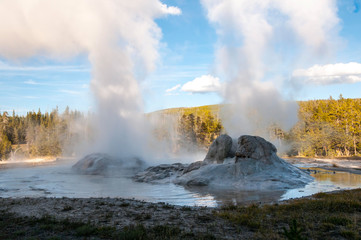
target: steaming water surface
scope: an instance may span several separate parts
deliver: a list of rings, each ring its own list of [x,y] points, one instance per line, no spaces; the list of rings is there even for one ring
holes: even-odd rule
[[[165,202],[171,204],[196,206],[216,206],[228,203],[268,202],[288,199],[310,195],[322,191],[330,191],[342,189],[349,189],[361,187],[361,175],[344,172],[336,172],[319,169],[317,173],[312,173],[316,180],[303,188],[281,191],[219,191],[203,188],[184,188],[171,183],[167,184],[155,184],[137,183],[126,177],[108,177],[89,175],[80,175],[73,172],[71,168],[71,164],[51,165],[50,164],[38,166],[0,169],[0,197],[75,197],[79,198],[100,197],[112,197],[133,198],[153,202]]]

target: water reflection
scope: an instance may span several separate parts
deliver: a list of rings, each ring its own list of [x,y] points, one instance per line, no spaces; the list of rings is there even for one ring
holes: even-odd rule
[[[223,190],[205,187],[185,187],[185,189],[195,193],[199,196],[205,197],[206,196],[212,196],[215,202],[214,204],[218,206],[223,205],[234,205],[254,203],[261,203],[278,201],[280,198],[286,191],[281,190],[279,191],[251,191],[229,190]]]
[[[361,188],[361,175],[345,172],[325,170],[320,168],[303,168],[309,170],[311,176],[313,176],[316,180],[303,187],[294,189],[274,191],[264,191],[266,190],[259,191],[219,190],[206,187],[186,187],[184,188],[199,195],[196,196],[213,196],[214,199],[218,206],[221,205],[228,205],[232,204],[234,205],[254,203],[267,203],[307,196],[320,192],[324,192],[345,189]]]
[[[315,181],[309,184],[302,188],[292,189],[287,191],[279,200],[284,200],[293,198],[297,198],[311,195],[320,192],[326,192],[338,190],[343,189],[352,189],[361,187],[361,175],[347,172],[336,171],[332,171],[319,168],[306,168],[309,169],[311,174],[315,179]]]
[[[361,175],[349,173],[349,172],[332,171],[319,168],[311,168],[310,170],[316,171],[316,173],[311,173],[311,177],[312,176],[319,182],[326,182],[330,183],[335,184],[341,187],[345,187],[349,188],[354,187],[361,187]]]

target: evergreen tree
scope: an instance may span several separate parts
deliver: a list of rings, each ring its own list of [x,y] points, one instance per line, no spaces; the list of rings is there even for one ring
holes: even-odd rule
[[[11,152],[11,142],[10,142],[5,134],[0,134],[0,160],[4,160],[8,157]]]

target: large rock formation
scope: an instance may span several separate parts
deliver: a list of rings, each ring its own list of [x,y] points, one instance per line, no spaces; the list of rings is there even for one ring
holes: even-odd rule
[[[234,157],[235,153],[235,146],[231,137],[226,134],[222,134],[224,135],[220,135],[216,140],[215,139],[209,148],[209,150],[204,160],[207,163],[223,163],[224,158]]]
[[[133,174],[140,171],[145,168],[145,163],[141,160],[137,158],[116,158],[104,153],[94,153],[86,156],[81,159],[75,164],[71,168],[77,172],[77,173],[89,175],[110,175],[114,176],[123,175],[135,175]]]
[[[272,160],[272,154],[276,154],[277,150],[275,146],[271,143],[260,137],[256,136],[253,136],[245,135],[238,138],[238,148],[236,152],[235,153],[236,158],[236,162],[241,159],[246,158],[251,158],[255,160],[259,160],[264,162],[265,163],[270,163]]]
[[[314,179],[303,171],[279,158],[276,153],[277,151],[273,144],[258,136],[253,136],[246,135],[239,137],[237,149],[235,153],[236,157],[232,159],[223,158],[223,164],[209,164],[194,171],[184,174],[173,181],[178,184],[190,186],[210,186],[220,188],[234,188],[246,190],[267,189],[288,189],[303,186]],[[222,161],[222,158],[217,161]]]
[[[196,162],[189,165],[183,165],[176,169],[172,166],[171,177],[167,175],[171,171],[157,168],[148,169],[144,172],[138,174],[133,178],[137,181],[154,182],[167,182],[171,181],[174,183],[187,186],[206,186],[214,188],[225,189],[256,190],[285,189],[301,187],[313,180],[311,176],[303,171],[279,158],[276,154],[277,150],[273,144],[260,137],[245,135],[238,138],[238,142],[233,141],[228,135],[221,135],[212,144],[206,157],[203,161]],[[165,171],[167,174],[161,174]],[[146,178],[141,176],[147,176]]]

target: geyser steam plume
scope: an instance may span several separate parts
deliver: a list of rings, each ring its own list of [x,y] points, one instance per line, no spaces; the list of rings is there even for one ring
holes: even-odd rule
[[[323,0],[317,1],[309,0],[301,1],[279,0],[200,0],[207,12],[208,19],[215,26],[218,37],[218,45],[216,53],[216,71],[227,83],[224,93],[225,101],[231,104],[232,116],[224,124],[230,134],[258,134],[268,138],[264,131],[271,123],[275,123],[285,128],[291,127],[297,120],[297,102],[284,100],[280,92],[283,82],[292,71],[295,64],[305,60],[311,63],[314,58],[318,60],[323,56],[327,56],[333,47],[333,41],[336,37],[338,20],[336,0]]]
[[[153,20],[168,14],[180,14],[180,10],[175,7],[168,7],[157,0],[133,0],[129,1],[107,0],[11,0],[1,0],[0,5],[0,56],[7,59],[16,60],[39,56],[44,56],[57,59],[75,57],[80,54],[87,55],[92,67],[92,76],[91,87],[98,105],[98,142],[97,147],[92,151],[103,151],[121,157],[137,155],[141,152],[140,146],[146,145],[142,135],[142,100],[137,80],[145,77],[148,72],[153,70],[158,56],[158,47],[161,36],[161,31]]]

